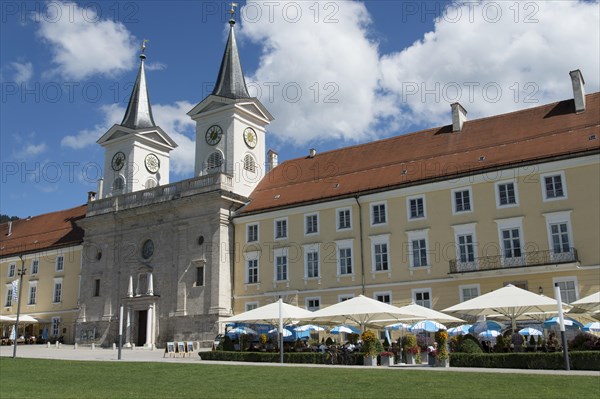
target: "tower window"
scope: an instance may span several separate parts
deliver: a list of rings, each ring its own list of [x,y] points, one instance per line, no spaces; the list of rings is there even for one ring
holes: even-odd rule
[[[145,187],[146,189],[155,188],[157,185],[157,181],[155,179],[151,178],[149,178],[145,183]]]
[[[246,170],[254,173],[256,170],[256,163],[252,155],[248,154],[244,157],[244,169]]]
[[[214,171],[214,169],[216,169],[220,168],[223,162],[223,157],[221,153],[217,151],[214,151],[208,158],[207,165],[207,169],[210,171]]]
[[[116,191],[120,191],[124,189],[124,179],[120,176],[114,180],[113,186],[113,190]]]

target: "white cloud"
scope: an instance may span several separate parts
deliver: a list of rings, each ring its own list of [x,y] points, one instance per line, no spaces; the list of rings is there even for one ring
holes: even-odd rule
[[[178,144],[177,148],[171,152],[170,165],[171,173],[180,176],[191,176],[194,170],[195,154],[195,132],[194,128],[195,122],[186,114],[194,105],[186,101],[178,101],[173,104],[153,104],[152,109],[155,122]],[[65,136],[61,141],[62,146],[78,150],[92,145],[96,145],[96,141],[113,125],[121,122],[126,109],[118,104],[111,104],[100,107],[103,117],[103,121],[92,128],[83,130],[74,135]]]
[[[122,23],[100,18],[90,9],[82,10],[77,4],[69,2],[52,2],[53,7],[47,9],[54,14],[43,18],[35,18],[39,24],[38,35],[51,44],[51,49],[53,56],[53,61],[58,67],[53,71],[67,79],[83,79],[95,74],[111,76],[123,71],[132,69],[135,64],[135,55],[137,47],[133,36]]]
[[[14,70],[13,81],[18,84],[24,83],[29,81],[33,75],[33,64],[30,62],[14,62],[10,64],[13,70]]]
[[[568,71],[580,68],[585,77],[588,92],[598,90],[599,82],[599,16],[598,3],[566,1],[524,3],[494,2],[468,3],[448,8],[447,13],[436,21],[434,31],[426,33],[422,39],[400,52],[383,56],[381,62],[382,86],[397,96],[397,103],[403,103],[397,118],[405,123],[450,124],[450,103],[458,101],[467,109],[470,119],[502,113],[572,97]]]
[[[13,154],[13,158],[20,160],[28,160],[32,159],[41,154],[47,151],[48,148],[45,142],[37,143],[33,143],[29,142],[22,147],[16,150]]]
[[[259,3],[262,18],[254,18],[257,5],[247,5],[241,14],[246,16],[240,36],[264,46],[258,69],[248,78],[249,88],[276,118],[269,128],[282,141],[292,138],[296,144],[301,145],[308,142],[340,139],[351,140],[363,140],[377,136],[372,128],[381,117],[387,117],[394,111],[386,97],[378,94],[379,60],[377,44],[368,38],[367,30],[371,20],[364,4],[356,2],[331,2],[336,6],[315,20],[314,6],[312,2],[279,2],[277,11],[269,14],[269,4]],[[274,89],[272,93],[268,92],[270,87]]]
[[[358,2],[338,2],[315,22],[314,4],[310,2],[277,2],[277,11],[269,14],[269,5],[257,3],[261,13],[258,19],[255,5],[247,5],[242,11],[243,28],[238,36],[261,45],[263,53],[257,69],[247,79],[251,91],[256,94],[277,119],[268,128],[282,141],[300,146],[316,141],[363,141],[410,128],[450,124],[450,103],[458,101],[466,108],[470,119],[511,111],[572,97],[568,71],[579,68],[583,71],[588,92],[599,90],[599,2],[556,1],[519,3],[483,1],[451,4],[444,16],[435,21],[434,29],[412,45],[396,53],[382,54],[370,36],[371,19],[365,5]],[[302,89],[302,97],[295,103],[281,93],[287,83],[288,97],[295,97],[297,86]],[[338,103],[329,103],[324,100],[336,90],[332,97]],[[324,23],[326,14],[338,20]],[[293,11],[302,6],[300,19]],[[268,86],[276,85],[271,98]]]
[[[167,67],[167,65],[163,63],[159,62],[152,62],[148,63],[145,63],[145,69],[149,71],[161,70],[165,70]]]

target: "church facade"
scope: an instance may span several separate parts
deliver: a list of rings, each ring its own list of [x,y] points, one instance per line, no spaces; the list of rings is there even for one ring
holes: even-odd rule
[[[230,20],[230,31],[214,91],[187,114],[196,122],[196,145],[195,178],[169,184],[169,153],[177,144],[154,122],[145,77],[143,47],[139,72],[123,122],[114,126],[97,142],[105,148],[105,177],[81,225],[86,231],[84,245],[98,255],[83,261],[81,287],[79,325],[79,342],[106,345],[116,342],[120,308],[123,308],[124,344],[149,347],[162,346],[168,341],[188,340],[210,343],[218,331],[220,318],[231,315],[232,244],[234,237],[232,220],[233,212],[243,205],[263,174],[262,167],[265,163],[265,127],[273,118],[259,101],[248,94],[234,36],[234,21]],[[93,284],[100,284],[100,295],[93,295]]]

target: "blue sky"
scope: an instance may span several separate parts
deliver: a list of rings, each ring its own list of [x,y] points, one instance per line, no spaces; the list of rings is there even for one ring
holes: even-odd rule
[[[450,102],[460,101],[471,119],[512,111],[572,97],[568,71],[579,68],[584,74],[587,92],[599,91],[599,6],[597,1],[508,2],[492,1],[475,2],[307,1],[274,1],[270,2],[241,2],[236,34],[244,71],[251,92],[259,97],[275,118],[268,130],[267,148],[278,150],[281,160],[304,156],[312,146],[322,151],[450,123]],[[212,90],[227,36],[228,3],[207,1],[164,1],[38,2],[2,1],[0,12],[0,136],[1,176],[0,213],[25,217],[83,204],[102,173],[103,149],[94,142],[115,123],[121,122],[138,66],[139,44],[148,38],[147,78],[156,122],[180,144],[171,157],[171,182],[193,177],[194,125],[186,113]]]

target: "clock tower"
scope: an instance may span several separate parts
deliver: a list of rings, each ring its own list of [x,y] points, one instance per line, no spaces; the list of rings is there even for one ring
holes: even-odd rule
[[[234,33],[235,21],[231,10],[232,17],[229,21],[230,32],[213,92],[187,113],[196,123],[195,177],[217,173],[221,173],[232,177],[233,193],[248,197],[265,174],[266,154],[265,140],[266,136],[266,126],[274,119],[258,99],[250,96],[244,78]]]
[[[162,129],[154,123],[146,82],[144,63],[146,57],[144,53],[146,40],[144,40],[140,57],[141,62],[138,73],[123,121],[111,127],[97,142],[105,148],[104,173],[104,187],[99,194],[100,198],[129,193],[151,188],[169,183],[169,152],[178,146]]]

